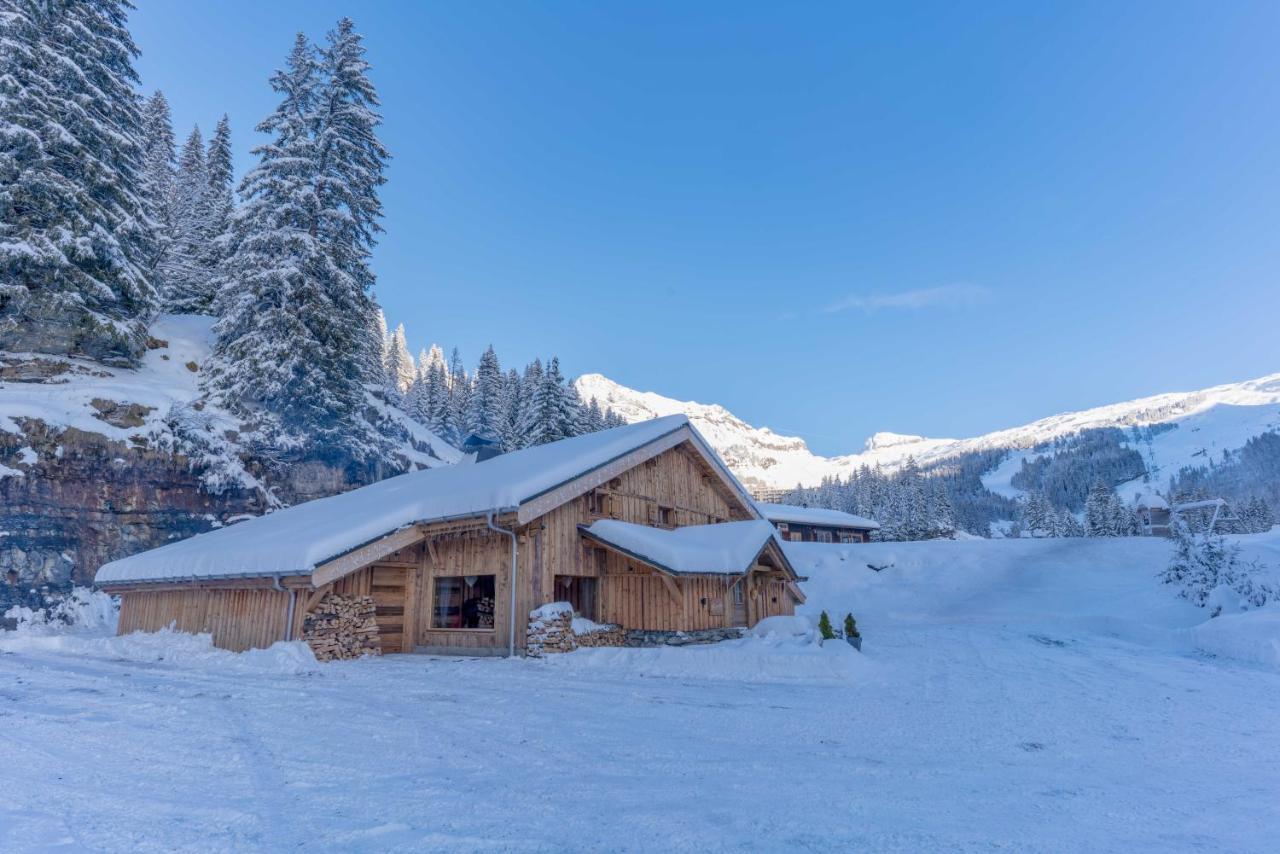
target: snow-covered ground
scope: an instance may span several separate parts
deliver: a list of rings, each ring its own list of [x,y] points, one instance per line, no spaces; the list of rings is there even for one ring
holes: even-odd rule
[[[1156,580],[1170,546],[1158,540],[1059,539],[787,547],[806,573],[809,611],[854,612],[864,637],[863,655],[839,643],[818,647],[784,630],[713,647],[583,651],[542,661],[401,656],[316,666],[291,645],[242,657],[211,650],[200,639],[35,632],[0,637],[0,851],[76,851],[799,850],[934,851],[1273,851],[1280,828],[1280,660],[1254,654],[1280,627],[1272,607],[1211,621]],[[1280,535],[1243,538],[1248,556],[1277,561]]]

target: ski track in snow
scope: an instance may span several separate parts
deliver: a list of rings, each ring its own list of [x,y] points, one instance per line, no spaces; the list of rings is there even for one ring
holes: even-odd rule
[[[322,666],[318,673],[296,675],[28,652],[0,654],[0,850],[131,851],[593,851],[847,850],[890,851],[1274,851],[1280,812],[1280,670],[1204,655],[1185,642],[1185,630],[1205,617],[1153,580],[1151,562],[1167,552],[1167,543],[1063,540],[837,547],[850,560],[812,568],[809,608],[856,606],[867,650],[845,680],[745,682],[692,676],[648,677],[595,667],[589,650],[553,662],[401,656]],[[861,568],[869,560],[893,566],[877,574]]]

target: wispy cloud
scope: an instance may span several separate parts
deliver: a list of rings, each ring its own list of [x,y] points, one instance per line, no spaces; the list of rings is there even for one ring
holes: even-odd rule
[[[834,302],[823,310],[828,313],[858,310],[869,312],[879,310],[919,310],[933,308],[968,306],[986,301],[991,295],[991,291],[983,286],[968,284],[953,284],[938,287],[905,291],[896,293],[872,295],[850,295]]]

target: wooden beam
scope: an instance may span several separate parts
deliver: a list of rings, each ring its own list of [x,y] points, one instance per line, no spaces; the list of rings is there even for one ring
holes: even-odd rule
[[[426,540],[426,545],[430,560],[430,564],[433,566],[440,566],[440,560],[435,545],[436,537],[431,537]]]
[[[657,574],[679,611],[683,614],[683,597],[679,587],[675,579],[666,573],[660,572]]]
[[[319,587],[328,584],[377,560],[424,539],[423,531],[415,525],[395,531],[316,567],[312,574],[312,586]]]

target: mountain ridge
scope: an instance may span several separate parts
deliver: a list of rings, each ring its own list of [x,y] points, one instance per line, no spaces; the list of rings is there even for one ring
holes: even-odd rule
[[[1188,427],[1174,438],[1156,437],[1143,452],[1153,473],[1166,477],[1181,467],[1239,447],[1253,435],[1280,428],[1280,373],[1186,392],[1168,392],[1076,411],[1061,412],[1020,425],[968,438],[934,438],[880,431],[865,440],[862,452],[827,457],[812,452],[803,439],[749,424],[721,405],[678,400],[650,391],[637,391],[593,372],[579,377],[574,384],[585,401],[593,397],[629,421],[677,413],[685,413],[749,488],[762,492],[816,484],[828,476],[845,475],[862,465],[892,469],[904,465],[909,457],[922,465],[962,453],[1005,449],[1024,452],[1046,442],[1087,429],[1174,424]],[[1005,494],[1016,494],[1006,481],[1025,454],[1013,453],[1004,466],[1011,471],[993,473],[989,487]]]

